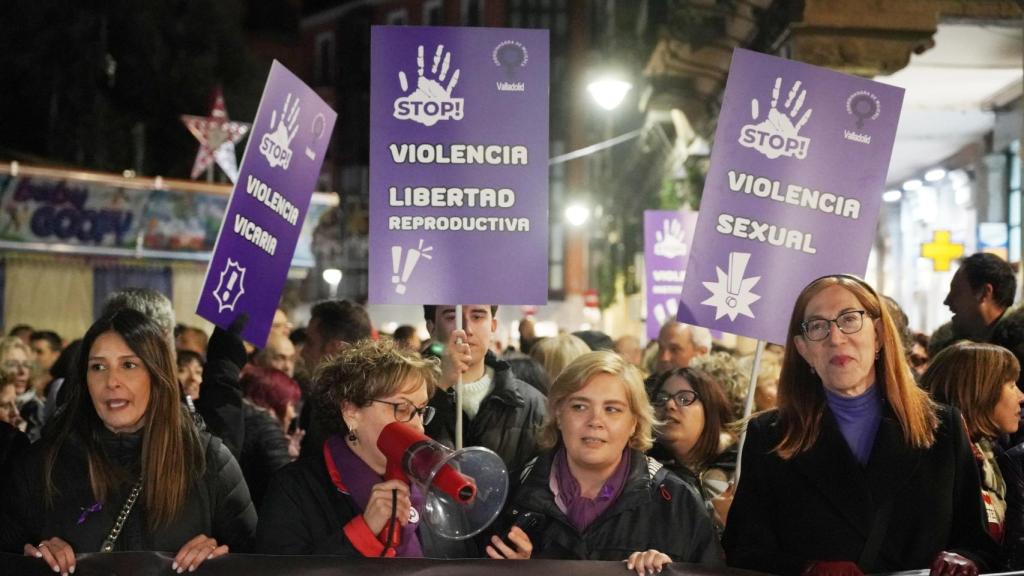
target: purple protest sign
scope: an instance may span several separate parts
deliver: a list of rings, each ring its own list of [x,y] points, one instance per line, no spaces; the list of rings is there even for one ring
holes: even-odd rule
[[[646,331],[648,339],[653,340],[657,338],[660,328],[666,320],[676,316],[692,240],[697,220],[697,214],[689,211],[666,211],[646,210],[644,216],[646,298]]]
[[[778,343],[785,342],[788,321],[798,292],[812,280],[830,273],[864,274],[874,234],[903,97],[903,89],[813,66],[743,50],[734,51],[702,201],[678,315],[680,321]]]
[[[548,123],[549,52],[548,31],[492,28],[373,27],[371,41],[371,101],[369,301],[380,304],[544,304],[548,299]]]
[[[314,187],[320,172],[337,114],[297,77],[275,60],[263,93],[221,229],[209,265],[196,313],[225,329],[242,312],[250,317],[242,333],[244,339],[260,347],[264,345],[279,301]]]

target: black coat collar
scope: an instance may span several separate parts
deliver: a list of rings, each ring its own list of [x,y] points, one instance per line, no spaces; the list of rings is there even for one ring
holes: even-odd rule
[[[923,450],[913,448],[906,443],[901,426],[888,404],[885,404],[867,466],[862,467],[856,459],[839,429],[831,410],[825,405],[819,437],[810,449],[793,457],[793,464],[824,496],[846,520],[867,538],[873,521],[873,511],[884,504],[885,498],[895,498],[912,478],[921,461]]]

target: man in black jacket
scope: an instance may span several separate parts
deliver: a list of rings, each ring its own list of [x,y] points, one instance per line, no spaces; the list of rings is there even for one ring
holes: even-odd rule
[[[498,359],[490,349],[491,341],[497,327],[497,305],[463,305],[463,329],[456,329],[455,306],[428,305],[423,307],[427,328],[433,341],[424,354],[440,355],[442,363],[442,374],[438,391],[429,403],[436,408],[435,418],[426,426],[427,435],[449,446],[454,446],[456,420],[455,395],[458,378],[462,374],[464,446],[483,446],[496,452],[508,467],[511,478],[518,478],[519,472],[537,451],[536,436],[546,414],[546,399],[539,391],[515,377],[507,363]]]

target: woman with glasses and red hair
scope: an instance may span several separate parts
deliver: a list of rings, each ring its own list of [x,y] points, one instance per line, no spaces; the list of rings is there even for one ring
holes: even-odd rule
[[[970,444],[958,410],[935,404],[913,380],[895,324],[874,289],[855,276],[835,275],[815,279],[798,295],[790,321],[778,391],[778,408],[751,419],[742,456],[742,472],[722,542],[730,566],[780,574],[842,575],[924,569],[941,576],[970,576],[991,566],[998,550],[984,529],[981,493]]]
[[[401,422],[421,433],[435,412],[427,403],[435,389],[439,369],[436,361],[421,358],[413,352],[401,350],[391,340],[364,340],[321,365],[315,375],[312,408],[328,436],[314,457],[304,457],[282,468],[272,479],[260,511],[256,548],[265,554],[334,555],[351,558],[372,557],[462,557],[470,555],[465,543],[442,541],[423,526],[417,509],[422,509],[424,494],[416,487],[396,479],[384,480],[387,459],[376,445],[382,431],[390,423]]]

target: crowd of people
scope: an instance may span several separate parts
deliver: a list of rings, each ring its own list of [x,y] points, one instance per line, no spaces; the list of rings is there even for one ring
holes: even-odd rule
[[[51,331],[16,325],[0,345],[0,551],[34,556],[62,575],[74,572],[78,553],[150,550],[174,553],[172,568],[181,573],[230,552],[368,557],[618,560],[641,576],[677,561],[774,573],[834,576],[929,568],[935,576],[972,576],[980,572],[1024,569],[1024,446],[1020,433],[1024,308],[1013,308],[1017,279],[1007,263],[989,254],[963,258],[945,299],[954,319],[929,337],[912,331],[898,304],[855,276],[831,275],[814,280],[795,299],[784,345],[769,345],[759,363],[718,345],[706,328],[669,321],[646,349],[635,336],[612,337],[594,330],[537,338],[531,319],[521,321],[518,349],[496,349],[497,305],[464,305],[459,326],[456,306],[423,306],[427,341],[411,326],[378,335],[364,306],[340,299],[314,304],[307,326],[296,328],[279,309],[264,347],[256,350],[239,337],[247,317],[211,332],[176,324],[168,298],[150,289],[127,289],[113,294],[86,335],[68,342]],[[492,450],[506,466],[512,488],[500,518],[475,538],[454,541],[436,533],[424,520],[425,487],[390,476],[380,441],[384,430],[396,422],[449,448],[455,441],[459,391],[463,444]],[[744,414],[749,384],[754,381],[754,414]]]

